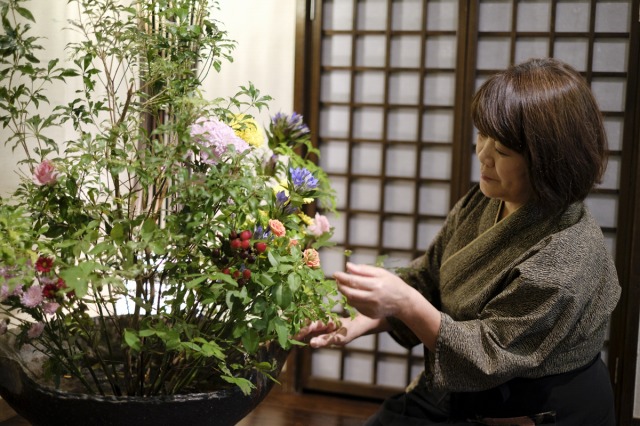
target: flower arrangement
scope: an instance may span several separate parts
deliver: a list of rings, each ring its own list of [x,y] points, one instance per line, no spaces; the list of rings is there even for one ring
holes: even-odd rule
[[[42,66],[37,58],[38,40],[28,34],[34,17],[23,4],[29,0],[14,0],[0,4],[4,33],[0,39],[0,76],[4,84],[0,94],[1,123],[12,132],[5,142],[25,153],[23,180],[12,198],[0,201],[0,308],[8,317],[0,322],[0,334],[13,332],[19,345],[28,344],[48,356],[44,371],[57,384],[67,376],[74,376],[89,393],[138,396],[179,394],[192,391],[211,376],[250,392],[252,384],[241,374],[249,368],[270,374],[274,366],[255,357],[263,346],[276,343],[286,349],[299,343],[293,336],[309,321],[335,319],[335,305],[340,302],[333,281],[324,277],[317,249],[330,244],[331,226],[323,215],[308,216],[309,208],[334,209],[334,196],[325,174],[309,157],[319,153],[311,144],[309,130],[300,115],[277,113],[267,128],[262,130],[250,113],[269,102],[251,83],[229,99],[206,100],[199,92],[203,69],[217,68],[234,46],[210,15],[216,4],[205,0],[148,1],[126,5],[107,0],[70,0],[78,6],[79,16],[69,24],[86,39],[69,45],[73,65],[64,67],[55,59]],[[52,82],[67,83],[80,79],[75,99],[65,104],[48,106],[47,89]],[[72,135],[59,142],[47,133],[64,127]],[[117,340],[105,340],[106,331],[113,330]]]

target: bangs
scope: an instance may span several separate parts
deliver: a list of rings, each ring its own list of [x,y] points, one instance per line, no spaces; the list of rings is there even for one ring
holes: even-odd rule
[[[522,136],[522,106],[519,100],[520,96],[515,91],[501,76],[494,76],[485,82],[477,92],[472,101],[472,119],[475,126],[481,134],[487,136],[520,153],[524,152],[524,140]]]

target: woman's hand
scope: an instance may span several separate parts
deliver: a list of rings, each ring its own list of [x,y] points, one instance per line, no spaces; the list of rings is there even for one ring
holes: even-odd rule
[[[360,336],[377,332],[385,331],[389,328],[385,319],[375,319],[369,318],[363,315],[358,315],[354,318],[342,318],[339,324],[332,322],[325,324],[319,321],[314,322],[303,328],[300,331],[296,336],[296,340],[301,340],[308,341],[309,345],[314,348],[319,348],[331,346],[343,346]]]
[[[429,350],[434,351],[441,323],[441,314],[425,297],[394,274],[382,268],[365,265],[358,265],[347,263],[347,272],[337,272],[333,274],[337,282],[339,291],[345,296],[349,304],[366,318],[384,321],[388,325],[385,318],[390,317],[397,318],[410,328]]]
[[[347,263],[347,273],[343,272],[334,273],[340,292],[345,295],[350,305],[357,309],[361,313],[371,318],[384,318],[390,316],[397,316],[400,311],[407,306],[407,300],[413,297],[421,297],[415,290],[394,274],[382,268],[365,265],[358,265]]]

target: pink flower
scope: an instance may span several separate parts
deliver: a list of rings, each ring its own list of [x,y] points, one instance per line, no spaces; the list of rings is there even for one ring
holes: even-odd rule
[[[39,285],[33,285],[27,289],[22,295],[21,299],[21,303],[26,307],[31,308],[38,306],[43,300],[43,287]]]
[[[330,231],[331,227],[329,221],[327,217],[316,212],[315,217],[313,224],[308,227],[308,229],[313,235],[318,236]]]
[[[305,263],[308,267],[315,268],[319,268],[320,266],[320,261],[319,254],[315,249],[309,248],[310,249],[306,249],[303,253],[303,259]]]
[[[39,337],[42,333],[44,329],[45,324],[41,322],[37,322],[32,324],[27,333],[28,338],[33,339]]]
[[[203,162],[211,165],[216,164],[227,150],[227,147],[232,146],[238,154],[250,148],[249,144],[237,135],[231,127],[215,118],[209,119],[200,118],[196,123],[191,126],[190,133],[194,140],[198,142],[202,149],[198,154]]]
[[[45,314],[47,314],[51,315],[55,314],[58,309],[60,306],[60,304],[56,302],[48,302],[43,304],[42,309]]]
[[[270,219],[269,222],[269,229],[270,227],[272,233],[277,236],[280,237],[285,235],[286,231],[286,230],[283,224],[278,220],[274,219]]]
[[[55,168],[52,162],[48,160],[45,160],[41,163],[34,169],[33,180],[35,184],[41,186],[48,185],[52,185],[56,182],[58,177],[58,173]]]

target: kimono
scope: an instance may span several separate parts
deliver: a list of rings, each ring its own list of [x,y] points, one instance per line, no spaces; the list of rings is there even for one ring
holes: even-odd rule
[[[580,372],[588,371],[592,380],[605,381],[605,405],[611,399],[608,372],[599,358],[606,336],[610,316],[621,294],[614,264],[606,248],[601,229],[582,202],[573,203],[562,213],[550,216],[531,203],[499,221],[501,201],[487,198],[476,185],[452,210],[429,249],[400,274],[405,281],[420,291],[441,313],[441,325],[434,352],[425,349],[425,370],[409,389],[410,396],[445,403],[442,415],[450,421],[457,417],[463,422],[475,419],[481,424],[505,424],[483,422],[483,418],[524,417],[534,422],[525,424],[548,423],[570,418],[571,414],[562,408],[571,406],[568,401],[555,401],[553,405],[535,402],[538,397],[544,399],[553,394],[550,388]],[[393,338],[408,349],[420,343],[415,334],[396,318],[388,318]],[[525,401],[509,405],[519,397]]]

